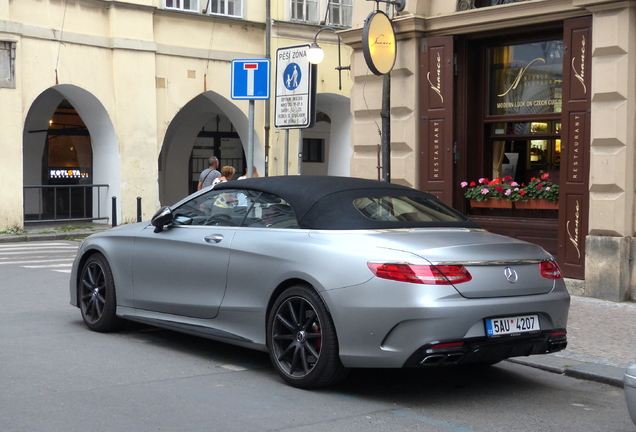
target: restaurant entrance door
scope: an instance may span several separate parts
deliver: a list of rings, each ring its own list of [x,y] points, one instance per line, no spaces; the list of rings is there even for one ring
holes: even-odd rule
[[[420,131],[421,142],[420,188],[433,193],[468,215],[488,230],[539,244],[555,256],[567,277],[584,278],[584,247],[588,218],[590,77],[587,51],[591,45],[591,18],[579,18],[537,27],[517,28],[502,36],[501,32],[468,36],[460,38],[446,37],[427,38],[423,43],[420,77],[422,92],[420,105],[422,116]],[[475,181],[482,178],[499,179],[508,176],[520,185],[527,185],[534,179],[548,179],[559,187],[558,205],[551,208],[517,206],[510,202],[508,208],[474,208],[464,196],[460,183]],[[529,200],[535,206],[539,200]]]

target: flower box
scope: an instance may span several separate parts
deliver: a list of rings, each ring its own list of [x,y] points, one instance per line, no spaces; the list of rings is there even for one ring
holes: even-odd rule
[[[558,201],[554,203],[545,199],[531,199],[527,201],[519,201],[515,202],[515,208],[520,209],[535,209],[554,210],[559,210],[559,205]]]
[[[503,199],[489,199],[482,201],[477,201],[471,200],[470,203],[471,207],[476,208],[494,208],[507,209],[511,209],[513,204],[511,201],[507,201]]]

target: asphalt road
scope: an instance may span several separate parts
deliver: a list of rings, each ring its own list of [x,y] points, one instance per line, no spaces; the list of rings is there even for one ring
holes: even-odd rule
[[[98,334],[85,329],[78,309],[69,305],[68,272],[77,242],[59,241],[0,245],[0,432],[196,431],[352,431],[442,431],[465,432],[508,431],[635,431],[627,413],[622,388],[563,376],[507,362],[486,369],[404,370],[356,370],[340,386],[316,391],[302,391],[283,384],[270,365],[267,354],[135,324],[116,334]]]

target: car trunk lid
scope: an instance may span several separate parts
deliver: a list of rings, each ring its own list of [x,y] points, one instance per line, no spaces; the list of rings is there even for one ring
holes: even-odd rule
[[[463,264],[473,277],[471,281],[453,285],[461,295],[468,298],[488,298],[544,294],[550,292],[554,287],[554,280],[542,277],[539,263],[552,257],[539,246],[480,230],[462,229],[417,229],[406,232],[396,233],[397,237],[387,243],[383,247],[406,251],[418,256],[433,264]]]

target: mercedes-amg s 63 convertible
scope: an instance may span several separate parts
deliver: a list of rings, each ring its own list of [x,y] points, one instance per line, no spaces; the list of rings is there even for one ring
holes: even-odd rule
[[[71,305],[77,306],[87,327],[98,332],[116,331],[124,321],[131,320],[269,352],[273,365],[284,381],[301,389],[331,385],[343,379],[350,368],[440,367],[467,364],[492,364],[511,357],[550,353],[564,349],[570,299],[556,260],[539,246],[484,231],[469,219],[429,194],[404,186],[355,178],[296,176],[282,176],[231,181],[197,192],[172,206],[160,209],[151,221],[120,226],[88,237],[79,248],[70,280]]]

